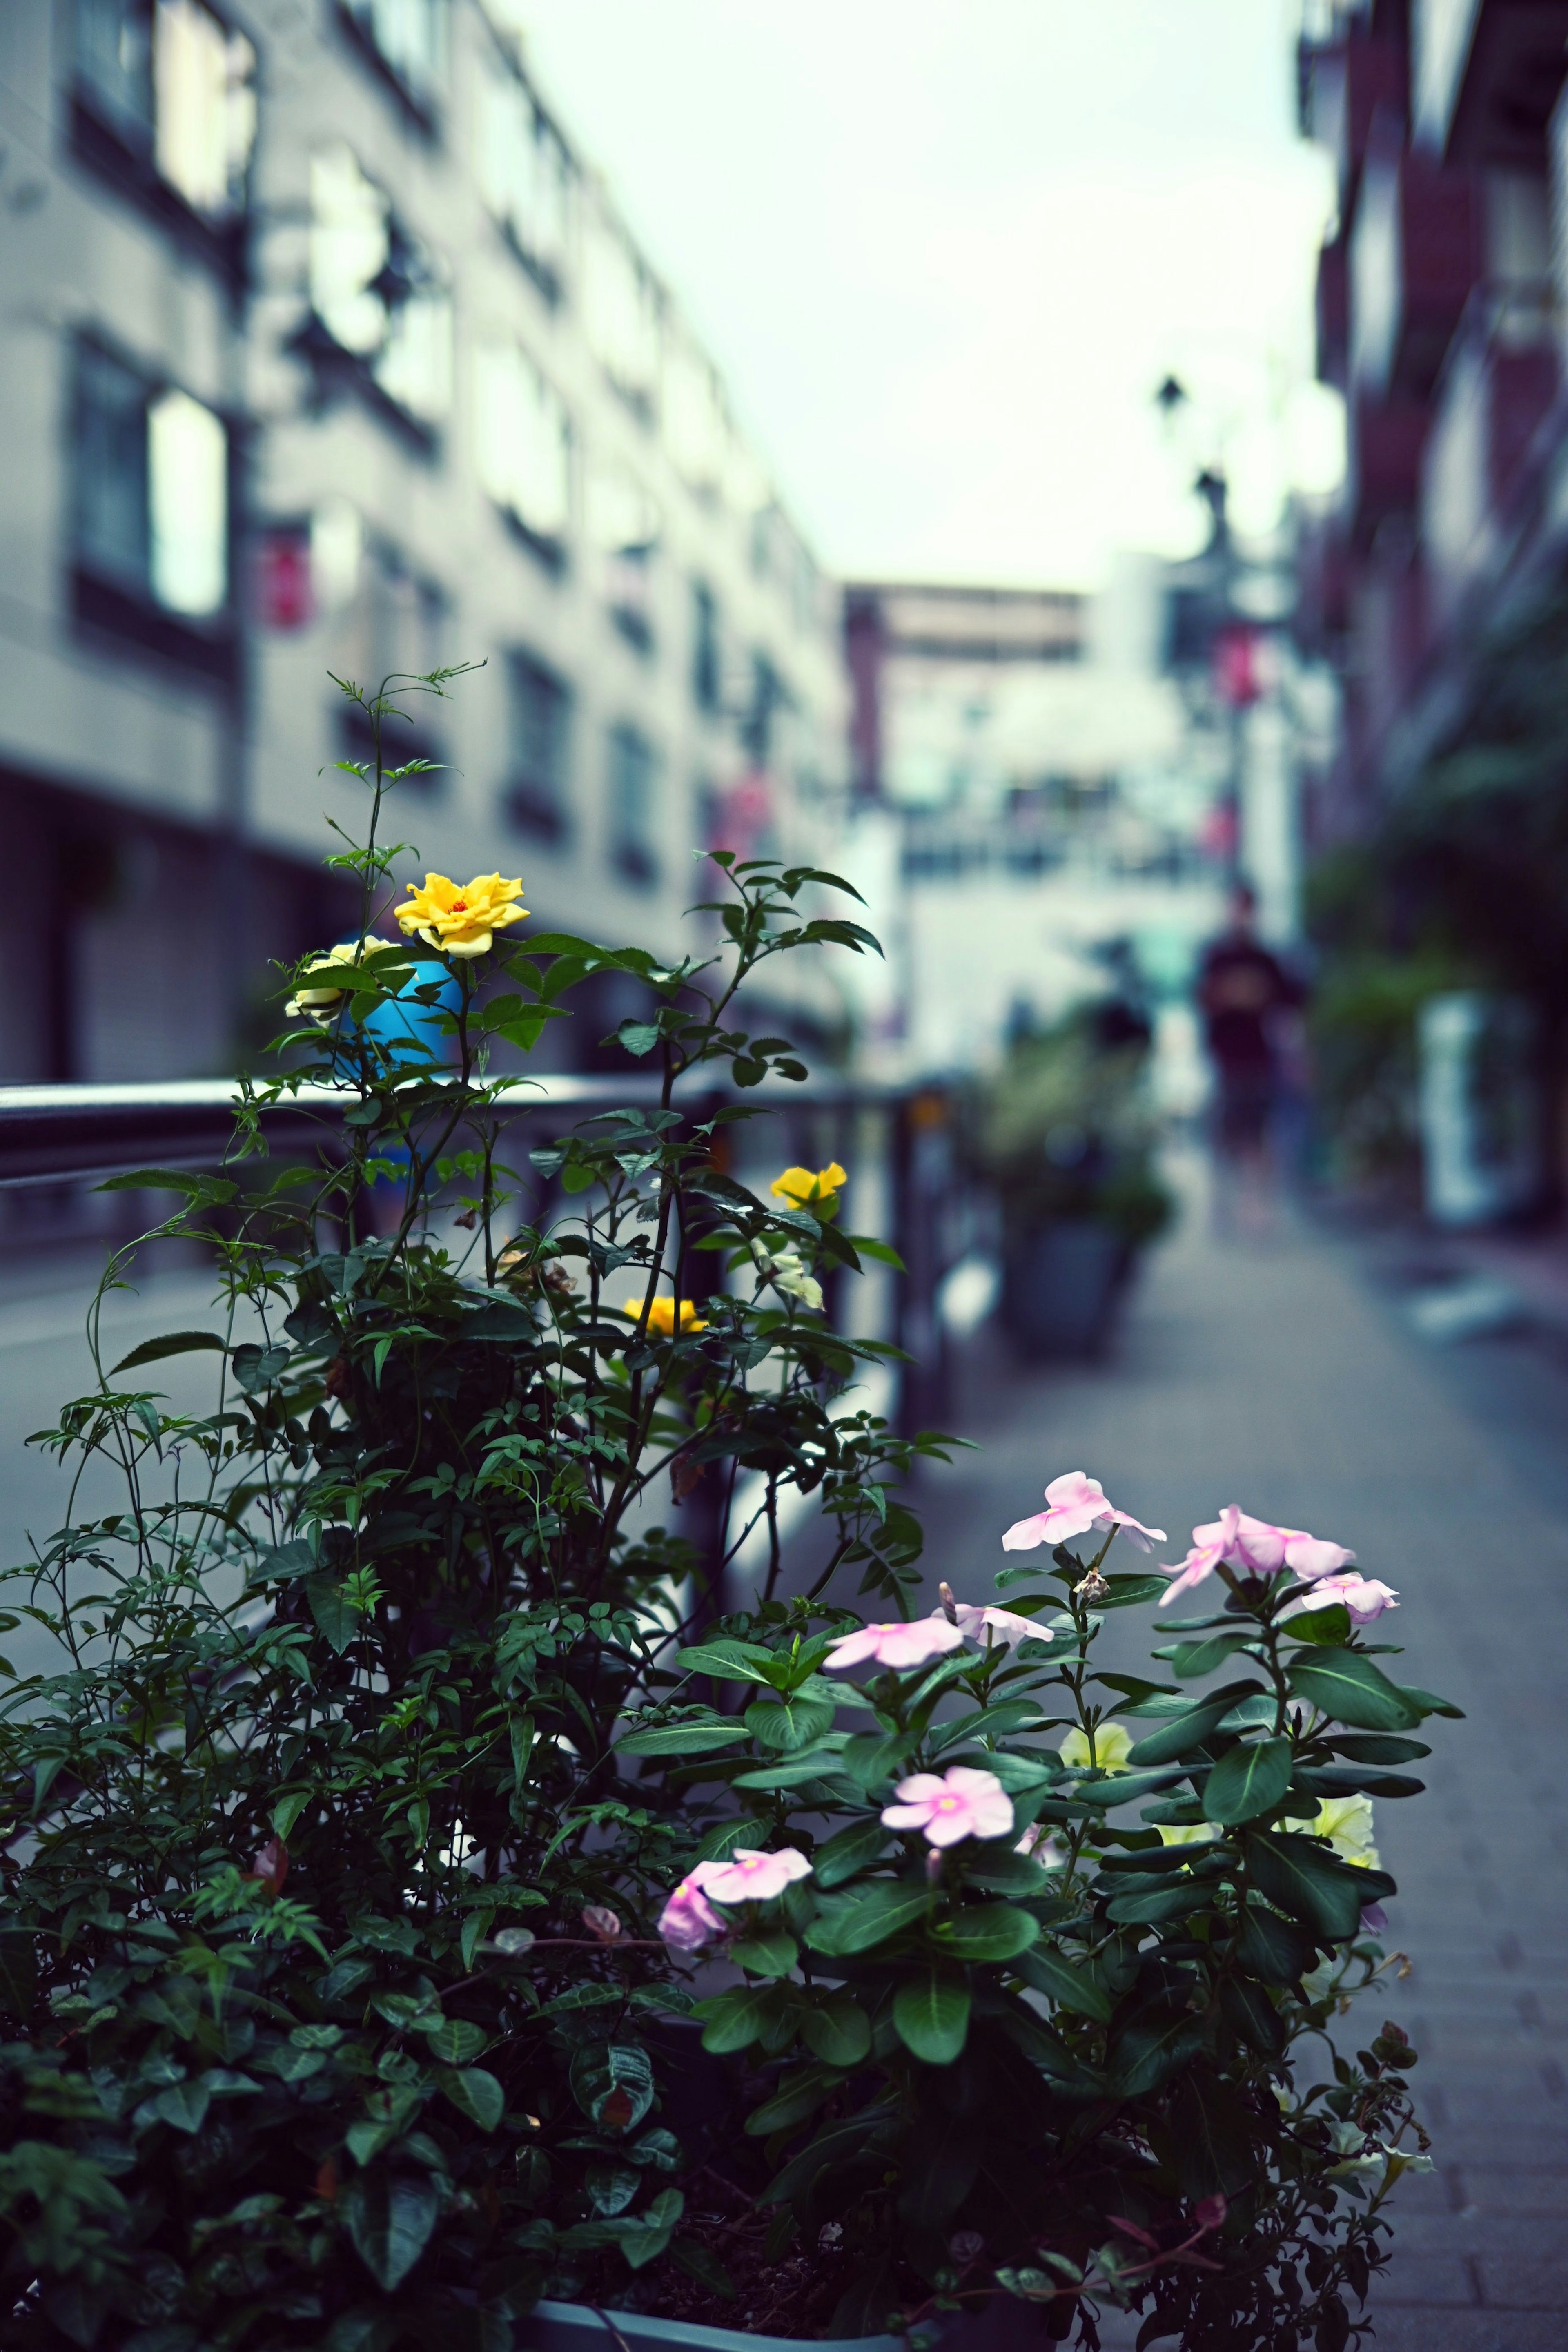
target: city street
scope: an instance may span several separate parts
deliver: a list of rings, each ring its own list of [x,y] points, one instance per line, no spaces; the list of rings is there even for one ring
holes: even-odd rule
[[[1176,1557],[1190,1527],[1230,1503],[1354,1546],[1364,1569],[1401,1592],[1401,1609],[1378,1629],[1406,1644],[1400,1674],[1465,1708],[1464,1723],[1434,1719],[1427,1797],[1377,1807],[1380,1853],[1401,1884],[1388,1940],[1414,1961],[1406,1982],[1364,1998],[1367,2028],[1396,2016],[1422,2055],[1415,2079],[1438,2169],[1400,2184],[1395,2265],[1373,2298],[1378,2347],[1392,2352],[1553,2352],[1568,2339],[1568,1735],[1561,1689],[1568,1608],[1568,1502],[1549,1406],[1568,1412],[1568,1378],[1555,1363],[1501,1342],[1437,1353],[1406,1333],[1348,1247],[1299,1229],[1267,1248],[1217,1249],[1192,1205],[1178,1235],[1151,1261],[1113,1353],[1102,1366],[1020,1372],[988,1341],[965,1370],[955,1425],[984,1447],[930,1477],[924,1497],[930,1585],[945,1575],[961,1596],[982,1600],[1006,1525],[1036,1507],[1047,1478],[1080,1466],[1099,1476],[1118,1505],[1170,1531]],[[1532,1397],[1535,1425],[1510,1402]]]

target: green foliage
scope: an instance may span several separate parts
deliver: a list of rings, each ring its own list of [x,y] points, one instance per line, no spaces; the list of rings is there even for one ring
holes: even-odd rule
[[[1018,1037],[1000,1070],[981,1092],[971,1129],[972,1159],[1001,1195],[1009,1230],[1022,1232],[1057,1219],[1090,1218],[1109,1224],[1133,1244],[1147,1244],[1165,1227],[1173,1210],[1170,1196],[1154,1171],[1155,1127],[1144,1088],[1148,1046],[1136,1042],[1108,1046],[1098,1040],[1092,1012],[1072,1015],[1051,1029]]]
[[[736,992],[793,948],[873,949],[869,933],[823,909],[848,887],[811,869],[718,856],[717,953],[671,963],[569,936],[500,932],[484,960],[386,942],[399,845],[382,840],[386,796],[403,772],[381,756],[408,692],[445,690],[442,673],[361,695],[377,754],[347,776],[369,809],[362,839],[341,827],[333,862],[361,886],[361,951],[287,974],[302,1010],[275,1045],[274,1075],[243,1081],[235,1142],[221,1175],[151,1171],[115,1182],[175,1191],[181,1206],[160,1230],[202,1245],[217,1267],[210,1327],[155,1338],[111,1367],[100,1348],[100,1307],[128,1272],[112,1264],[89,1318],[98,1382],[38,1438],[69,1474],[63,1527],[10,1581],[19,1607],[58,1635],[61,1670],[10,1684],[0,1715],[5,1878],[0,1928],[0,2239],[10,2344],[141,2352],[391,2346],[445,2331],[499,2350],[542,2289],[614,2300],[659,2263],[680,2227],[685,2192],[668,2177],[696,2159],[667,2127],[655,2060],[691,2003],[652,1924],[698,1833],[680,1792],[630,1762],[789,1757],[831,1720],[819,1685],[764,1654],[765,1705],[613,1746],[664,1655],[711,1614],[725,1557],[744,1532],[722,1497],[750,1478],[770,1528],[781,1489],[810,1493],[830,1532],[829,1574],[900,1607],[919,1530],[889,1492],[937,1439],[904,1440],[842,1392],[884,1349],[840,1336],[775,1275],[859,1262],[831,1212],[757,1200],[724,1172],[722,1118],[681,1104],[803,1072],[785,1038],[752,1039],[735,1019]],[[658,1093],[554,1135],[508,1116],[533,1099],[517,1058],[602,972],[633,977],[649,1010],[623,1045]],[[328,1082],[340,1097],[313,1162],[268,1160],[260,1114]],[[850,2063],[867,2047],[859,2011],[838,2000],[813,2015],[819,2063]],[[148,1381],[176,1356],[213,1371],[206,1408],[176,1414]],[[798,1948],[783,1932],[747,1951],[787,1971]],[[654,1504],[693,1495],[684,1537]],[[699,1302],[685,1328],[656,1307],[673,1295]],[[119,1507],[82,1500],[118,1476]]]

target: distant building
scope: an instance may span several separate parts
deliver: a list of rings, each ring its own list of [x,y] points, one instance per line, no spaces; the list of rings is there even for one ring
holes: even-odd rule
[[[1343,722],[1335,757],[1309,814],[1319,844],[1364,832],[1417,777],[1436,748],[1460,740],[1487,683],[1497,628],[1568,578],[1568,412],[1563,399],[1562,321],[1568,276],[1567,0],[1322,0],[1299,48],[1302,128],[1334,155],[1340,203],[1318,272],[1318,374],[1346,397],[1349,463],[1343,498],[1305,531],[1298,634],[1307,652],[1333,662],[1343,683]]]
[[[723,843],[757,854],[814,845],[823,797],[841,782],[845,703],[838,601],[735,427],[718,376],[500,24],[473,0],[10,0],[0,11],[0,424],[6,462],[0,477],[0,824],[10,887],[0,996],[0,1078],[172,1076],[225,1066],[265,956],[291,956],[342,929],[344,904],[322,872],[323,810],[352,827],[362,794],[332,763],[366,757],[366,729],[329,679],[482,661],[445,701],[422,700],[395,750],[438,764],[393,803],[392,830],[445,871],[521,870],[542,921],[674,947],[681,908],[706,890],[690,852]]]

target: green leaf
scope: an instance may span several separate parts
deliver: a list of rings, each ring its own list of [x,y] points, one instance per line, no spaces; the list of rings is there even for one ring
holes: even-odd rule
[[[863,1884],[852,1892],[830,1897],[806,1931],[805,1940],[810,1948],[831,1957],[843,1957],[864,1951],[899,1933],[924,1917],[929,1906],[929,1891],[923,1885],[912,1886],[905,1882],[875,1881]]]
[[[1362,1652],[1339,1648],[1292,1659],[1287,1677],[1291,1691],[1327,1715],[1354,1727],[1376,1731],[1395,1731],[1412,1727],[1420,1720],[1419,1712]]]
[[[900,1985],[894,2001],[894,2021],[900,2038],[915,2057],[933,2065],[949,2065],[961,2055],[967,2038],[972,1997],[966,1983],[929,1970]]]
[[[1284,2049],[1287,2038],[1284,2023],[1262,1984],[1249,1977],[1231,1975],[1222,1979],[1219,1990],[1221,2009],[1231,2030],[1241,2040],[1265,2056],[1277,2056]]]
[[[884,1853],[893,1835],[876,1818],[853,1824],[825,1841],[813,1856],[814,1872],[818,1887],[825,1892],[859,1874]]]
[[[945,1953],[968,1961],[999,1961],[1012,1958],[1030,1947],[1040,1935],[1040,1924],[1029,1911],[1003,1904],[967,1906],[936,1920],[929,1930],[931,1938]]]
[[[799,1960],[799,1948],[794,1937],[781,1931],[757,1934],[733,1942],[729,1948],[729,1957],[736,1965],[756,1975],[777,1978],[787,1977]]]
[[[774,1764],[759,1766],[736,1776],[733,1785],[737,1789],[772,1791],[804,1788],[816,1781],[837,1775],[841,1768],[839,1751],[832,1747],[821,1747]]]
[[[446,2097],[486,2133],[493,2132],[500,2124],[505,2109],[505,2093],[497,2078],[486,2070],[474,2067],[443,2069],[436,2076]]]
[[[744,2126],[747,2136],[761,2137],[780,2130],[792,2130],[812,2114],[840,2087],[843,2077],[837,2069],[818,2064],[800,2069],[784,2078],[771,2096],[747,2116]]]
[[[695,2014],[704,2021],[703,2047],[712,2053],[726,2054],[743,2050],[770,2032],[778,2023],[786,2002],[779,1986],[770,1984],[737,1987],[697,2003]]]
[[[1019,1976],[1058,2005],[1103,2023],[1109,2022],[1112,2013],[1112,2001],[1103,1988],[1083,1969],[1071,1965],[1051,1946],[1038,1943],[1019,1956],[1016,1964]]]
[[[306,1584],[306,1593],[311,1614],[321,1633],[336,1654],[341,1654],[361,1631],[362,1621],[345,1587],[331,1573],[312,1575]]]
[[[1399,1685],[1400,1694],[1422,1718],[1430,1714],[1458,1720],[1465,1719],[1463,1711],[1452,1703],[1416,1686]]]
[[[1305,1611],[1289,1621],[1282,1630],[1287,1638],[1308,1645],[1338,1646],[1348,1642],[1353,1628],[1348,1610],[1343,1603],[1335,1603],[1326,1607]]]
[[[358,2172],[338,2200],[336,2213],[346,2224],[356,2252],[382,2289],[390,2293],[397,2288],[417,2263],[434,2230],[440,2209],[440,2197],[434,2181],[425,2175],[391,2175],[378,2170]]]
[[[666,2251],[684,2210],[684,2197],[678,2189],[666,2189],[659,2192],[642,2215],[618,2224],[617,2243],[629,2266],[635,2272]]]
[[[1246,1867],[1252,1881],[1268,1901],[1332,1941],[1346,1940],[1356,1933],[1361,1907],[1369,1898],[1365,1874],[1340,1861],[1331,1851],[1310,1837],[1278,1832],[1254,1832],[1245,1841]]]
[[[1095,1609],[1102,1612],[1114,1608],[1139,1605],[1160,1600],[1169,1588],[1169,1578],[1147,1573],[1113,1575],[1105,1580],[1108,1590],[1094,1602]]]
[[[968,1841],[958,1850],[964,1884],[985,1891],[1024,1897],[1046,1893],[1052,1883],[1050,1874],[1032,1858],[998,1843],[982,1843]]]
[[[111,1378],[122,1372],[189,1352],[206,1351],[225,1352],[225,1343],[223,1339],[206,1331],[184,1330],[161,1336],[141,1343],[111,1368]]]
[[[1125,1892],[1119,1893],[1107,1904],[1107,1916],[1113,1923],[1155,1926],[1169,1924],[1213,1906],[1213,1885],[1181,1874],[1174,1882],[1166,1880],[1136,1882]]]
[[[1276,1912],[1256,1902],[1249,1902],[1243,1911],[1233,1948],[1239,1964],[1266,1985],[1292,1986],[1315,1964],[1316,1943]]]
[[[638,2044],[591,2043],[579,2048],[572,2058],[570,2076],[572,2092],[584,2114],[601,2130],[625,2133],[641,2122],[653,2102],[654,2087],[649,2053]]]
[[[211,2086],[202,2079],[173,2084],[142,2103],[136,2110],[137,2122],[162,2121],[185,2135],[193,2135],[202,2129],[212,2097]]]
[[[1139,2096],[1155,2088],[1186,2065],[1203,2046],[1207,2027],[1203,2017],[1186,2011],[1143,2012],[1113,2039],[1107,2055],[1113,2090],[1118,2098]]]
[[[772,1683],[775,1661],[772,1654],[761,1647],[726,1638],[694,1646],[684,1647],[677,1653],[678,1662],[693,1673],[706,1673],[718,1679],[740,1680],[767,1685]]]
[[[1372,1766],[1351,1764],[1299,1768],[1294,1785],[1306,1794],[1331,1797],[1361,1792],[1393,1799],[1407,1798],[1425,1791],[1427,1784],[1415,1777],[1388,1773]]]
[[[1222,1825],[1238,1824],[1273,1811],[1290,1790],[1294,1751],[1288,1738],[1270,1738],[1260,1741],[1241,1743],[1228,1752],[1208,1775],[1202,1800],[1206,1820]]]
[[[1184,2197],[1191,2205],[1217,2194],[1233,2197],[1245,2188],[1265,2161],[1254,2118],[1235,2088],[1206,2066],[1193,2066],[1176,2083],[1171,2095],[1170,2122],[1178,2180]]]
[[[818,1996],[816,2004],[803,2012],[799,2022],[801,2039],[815,2056],[828,2064],[843,2070],[860,2065],[869,2053],[871,2046],[871,2020],[852,1992],[842,1990]]]
[[[1230,1684],[1168,1720],[1131,1748],[1128,1760],[1133,1766],[1145,1768],[1173,1761],[1192,1753],[1207,1740],[1239,1700],[1262,1689],[1255,1679]]]
[[[37,1971],[36,1948],[33,1936],[23,1928],[9,1926],[0,1930],[0,2011],[18,2022],[26,2021],[36,1998]]]
[[[1357,1762],[1393,1766],[1427,1758],[1432,1753],[1429,1744],[1412,1738],[1356,1734],[1338,1734],[1331,1737],[1329,1743],[1334,1752]]]
[[[746,1741],[749,1736],[746,1724],[736,1720],[715,1720],[653,1727],[631,1733],[617,1743],[617,1753],[637,1757],[653,1757],[705,1754]]]
[[[447,2065],[464,2067],[486,2048],[489,2038],[482,2027],[467,2019],[444,2019],[421,2028],[433,2058]]]
[[[1217,1634],[1202,1641],[1184,1643],[1176,1646],[1170,1659],[1171,1670],[1178,1679],[1193,1679],[1207,1675],[1244,1648],[1254,1636],[1245,1633]]]
[[[836,1709],[833,1701],[797,1696],[791,1698],[758,1699],[746,1708],[744,1717],[745,1726],[758,1744],[779,1752],[791,1753],[807,1748],[832,1726]]]

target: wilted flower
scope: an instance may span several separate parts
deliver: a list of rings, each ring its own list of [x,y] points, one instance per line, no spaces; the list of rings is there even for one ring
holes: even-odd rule
[[[1253,1517],[1231,1505],[1217,1521],[1193,1528],[1193,1547],[1181,1563],[1167,1570],[1175,1580],[1161,1599],[1162,1607],[1207,1577],[1221,1563],[1249,1577],[1267,1577],[1285,1571],[1302,1579],[1314,1580],[1338,1572],[1355,1559],[1354,1551],[1303,1531],[1278,1527]]]
[[[537,1940],[534,1932],[523,1927],[506,1927],[497,1931],[492,1939],[496,1949],[505,1957],[517,1957],[528,1950]]]
[[[824,1663],[827,1671],[844,1672],[868,1660],[894,1670],[906,1670],[923,1665],[936,1656],[959,1649],[965,1637],[959,1627],[940,1615],[926,1620],[871,1623],[836,1639]]]
[[[825,1168],[814,1172],[799,1166],[789,1167],[768,1187],[772,1194],[801,1208],[830,1201],[848,1181],[846,1170],[834,1160]]]
[[[1011,1649],[1027,1637],[1049,1642],[1052,1637],[1049,1630],[1040,1628],[1032,1619],[995,1605],[980,1606],[954,1601],[950,1618],[945,1603],[932,1612],[933,1617],[945,1617],[956,1625],[963,1635],[988,1649],[999,1641]]]
[[[1123,1528],[1138,1549],[1148,1551],[1154,1543],[1166,1541],[1165,1531],[1147,1528],[1109,1503],[1098,1480],[1078,1471],[1059,1476],[1045,1488],[1046,1510],[1013,1524],[1002,1537],[1003,1549],[1011,1550],[1033,1549],[1044,1544],[1055,1545],[1093,1528]]]
[[[676,1307],[673,1297],[656,1297],[648,1311],[647,1330],[664,1337],[673,1337],[675,1329]],[[679,1305],[679,1328],[682,1333],[705,1331],[709,1328],[708,1323],[698,1317],[695,1304],[689,1299],[683,1299]],[[634,1295],[624,1302],[622,1311],[634,1320],[642,1318],[643,1297]]]
[[[1354,1625],[1369,1624],[1388,1609],[1399,1606],[1396,1592],[1380,1580],[1352,1574],[1323,1576],[1283,1612],[1285,1618],[1338,1604],[1345,1607]]]
[[[918,1829],[934,1847],[947,1847],[969,1836],[986,1840],[1008,1834],[1015,1825],[1013,1803],[994,1773],[956,1765],[941,1776],[920,1772],[897,1784],[895,1794],[901,1801],[883,1809],[880,1818],[885,1826],[896,1829]]]
[[[1092,1762],[1100,1769],[1109,1771],[1124,1770],[1133,1743],[1132,1738],[1121,1725],[1108,1720],[1096,1726],[1092,1760],[1088,1737],[1081,1727],[1074,1727],[1064,1737],[1058,1752],[1064,1764],[1081,1769],[1090,1769]]]
[[[1066,1851],[1055,1834],[1047,1825],[1037,1822],[1027,1828],[1014,1848],[1016,1852],[1031,1857],[1045,1869],[1061,1868],[1067,1858]]]
[[[476,877],[462,887],[443,876],[427,872],[423,888],[409,884],[410,902],[395,909],[396,919],[405,931],[415,931],[431,945],[458,958],[476,958],[490,950],[495,931],[527,918],[528,910],[518,903],[524,888],[520,878],[505,879],[497,873]]]
[[[359,968],[369,960],[382,954],[402,955],[404,951],[392,943],[373,936],[339,943],[304,966],[296,992],[284,1007],[288,1018],[306,1017],[325,1024],[367,975],[359,974]]]
[[[752,1251],[761,1282],[772,1281],[785,1294],[798,1298],[810,1308],[820,1310],[824,1303],[821,1285],[808,1270],[798,1248],[791,1246],[771,1253],[754,1242]]]
[[[713,1899],[725,1904],[768,1901],[778,1897],[790,1883],[811,1874],[810,1861],[796,1849],[788,1847],[773,1852],[737,1847],[727,1860],[699,1862],[689,1874],[689,1880]]]
[[[274,1833],[256,1854],[251,1869],[244,1875],[248,1879],[260,1882],[271,1895],[278,1895],[290,1867],[288,1851],[282,1838]]]
[[[621,1939],[622,1933],[622,1924],[617,1914],[606,1906],[590,1905],[585,1906],[582,1915],[583,1924],[592,1937],[601,1942],[612,1943]]]
[[[678,1885],[667,1901],[657,1923],[657,1932],[664,1942],[675,1951],[695,1952],[724,1935],[726,1924],[705,1897],[694,1871]]]

